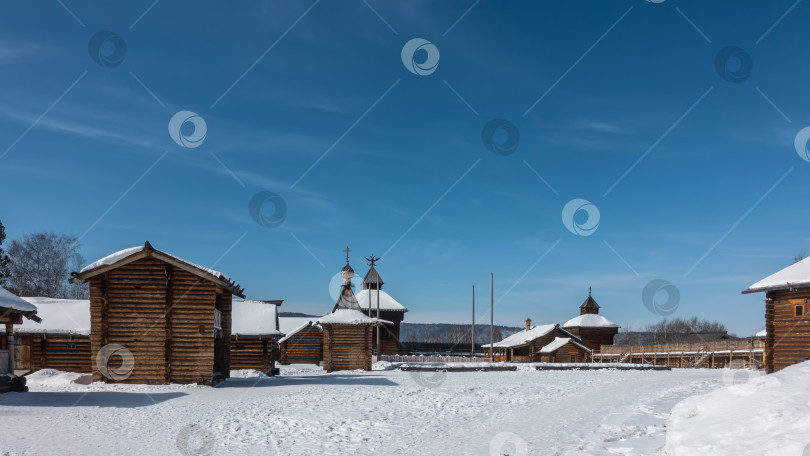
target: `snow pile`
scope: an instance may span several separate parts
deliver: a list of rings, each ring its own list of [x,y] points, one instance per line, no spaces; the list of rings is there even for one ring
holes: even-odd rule
[[[666,448],[671,456],[703,454],[722,455],[801,455],[810,453],[810,362],[804,362],[770,375],[765,375],[756,371],[734,370],[725,370],[723,374],[724,383],[729,386],[704,395],[689,398],[676,405],[671,412],[667,425]],[[737,382],[741,376],[745,378],[752,377],[746,382]]]
[[[281,335],[277,323],[277,305],[260,301],[250,300],[232,299],[232,334],[237,335]]]
[[[583,314],[571,319],[562,326],[566,328],[577,327],[604,327],[619,328],[620,326],[612,322],[603,316],[596,314]]]
[[[795,286],[810,286],[810,257],[804,259],[785,268],[755,283],[742,293],[749,293],[768,290],[781,289],[786,289]]]
[[[377,291],[375,290],[364,289],[358,292],[356,295],[357,300],[361,308],[365,310],[371,308],[374,312],[377,308]],[[380,290],[379,293],[379,307],[381,311],[398,311],[407,312],[408,310],[401,304],[384,291]]]

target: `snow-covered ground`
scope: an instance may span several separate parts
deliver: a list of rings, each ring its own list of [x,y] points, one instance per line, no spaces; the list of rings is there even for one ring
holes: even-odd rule
[[[673,410],[668,422],[667,445],[668,453],[674,456],[689,456],[699,454],[745,456],[785,455],[810,456],[810,362],[803,362],[768,376],[756,371],[736,370],[724,370],[725,382],[729,386],[707,394],[690,398],[678,404]]]
[[[0,394],[0,454],[326,454],[634,454],[645,455],[659,452],[665,444],[665,423],[672,407],[684,398],[716,389],[724,384],[721,370],[625,371],[543,371],[440,373],[390,370],[337,372],[328,374],[313,366],[284,366],[281,377],[267,378],[250,371],[239,371],[221,387],[88,384],[85,376],[47,371],[32,374],[28,382],[31,392]]]

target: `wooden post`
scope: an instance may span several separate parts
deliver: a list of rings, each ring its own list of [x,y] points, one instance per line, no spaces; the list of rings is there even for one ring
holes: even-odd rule
[[[5,324],[5,328],[7,337],[7,347],[9,354],[9,359],[8,364],[9,372],[13,377],[15,366],[14,362],[15,360],[15,342],[13,332],[13,323],[8,322]]]
[[[377,359],[379,362],[381,354],[381,343],[380,338],[381,326],[379,322],[380,316],[380,295],[379,297],[380,287],[379,281],[378,279],[376,284],[377,304],[377,323],[376,327],[377,341]]]
[[[490,339],[490,362],[494,362],[494,353],[492,349],[494,342],[494,273],[491,273],[491,316]]]
[[[471,361],[474,357],[475,337],[475,289],[473,284],[472,286],[472,314],[471,337]]]
[[[165,286],[165,302],[166,310],[164,316],[165,321],[164,332],[164,380],[165,384],[171,383],[172,371],[172,317],[174,304],[173,299],[172,266],[166,265],[165,270],[166,283]]]

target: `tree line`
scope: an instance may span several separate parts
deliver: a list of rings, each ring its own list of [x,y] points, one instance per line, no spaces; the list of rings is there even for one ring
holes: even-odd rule
[[[85,263],[85,258],[81,255],[79,239],[65,234],[46,232],[25,234],[9,243],[7,250],[3,247],[6,237],[4,225],[0,221],[0,285],[19,296],[38,296],[65,299],[89,299],[89,290],[86,284],[73,284],[69,282],[71,272],[80,270]]]

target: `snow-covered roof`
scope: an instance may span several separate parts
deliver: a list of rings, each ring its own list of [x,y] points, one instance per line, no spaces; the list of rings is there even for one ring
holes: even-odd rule
[[[795,288],[803,288],[810,287],[810,256],[785,268],[755,283],[741,293],[748,293],[773,290]]]
[[[564,328],[583,327],[596,327],[615,328],[619,328],[620,326],[612,322],[603,316],[596,314],[583,314],[568,320],[563,326]]]
[[[331,313],[322,317],[317,320],[317,324],[333,324],[356,325],[374,325],[378,323],[393,324],[390,322],[385,320],[368,317],[367,315],[360,311],[352,309],[337,309]]]
[[[537,353],[552,353],[567,344],[571,343],[584,349],[590,352],[591,350],[574,340],[570,338],[564,338],[556,337],[555,340],[540,349]]]
[[[372,310],[377,310],[377,290],[363,289],[356,294],[356,298],[359,304],[362,309],[369,309],[369,305]],[[407,312],[408,310],[383,290],[379,290],[379,307],[381,311],[396,311]]]
[[[317,320],[308,318],[300,318],[280,317],[280,324],[283,329],[288,325],[292,325],[293,321],[284,322],[283,320],[298,320],[299,324],[291,329],[283,331],[285,336],[279,339],[279,343],[283,343],[291,337],[296,334],[300,331],[310,326],[313,326],[320,330],[323,328],[317,323]]]
[[[297,330],[300,330],[300,328],[310,322],[316,321],[319,317],[287,317],[279,316],[279,329],[283,334],[289,335]]]
[[[755,337],[759,338],[763,338],[767,336],[767,331],[768,330],[764,329],[755,334]]]
[[[19,297],[2,287],[0,287],[0,309],[17,311],[19,313],[27,313],[31,314],[37,312],[37,307]]]
[[[15,326],[14,333],[60,333],[82,335],[89,335],[91,330],[90,317],[90,300],[59,299],[46,297],[23,297],[25,301],[36,306],[38,316],[42,319],[42,323],[36,323],[32,321],[24,321],[22,325]]]
[[[232,299],[232,328],[231,333],[234,335],[251,335],[278,336],[283,334],[279,329],[277,323],[277,311],[278,305],[261,301],[238,299]]]
[[[529,330],[522,330],[492,345],[497,348],[509,348],[528,344],[533,340],[546,335],[553,330],[558,325],[552,324],[545,325],[539,325],[535,326]],[[484,347],[489,348],[490,344],[486,344],[481,346]]]
[[[148,241],[142,246],[127,248],[106,256],[82,268],[78,275],[77,279],[84,280],[94,275],[89,273],[105,266],[110,266],[123,261],[140,253],[145,252],[144,256],[153,255],[159,258],[161,257],[165,260],[180,262],[181,266],[186,266],[213,277],[219,280],[236,295],[242,297],[243,295],[243,289],[226,275],[221,272],[192,263],[176,256],[153,248]]]

